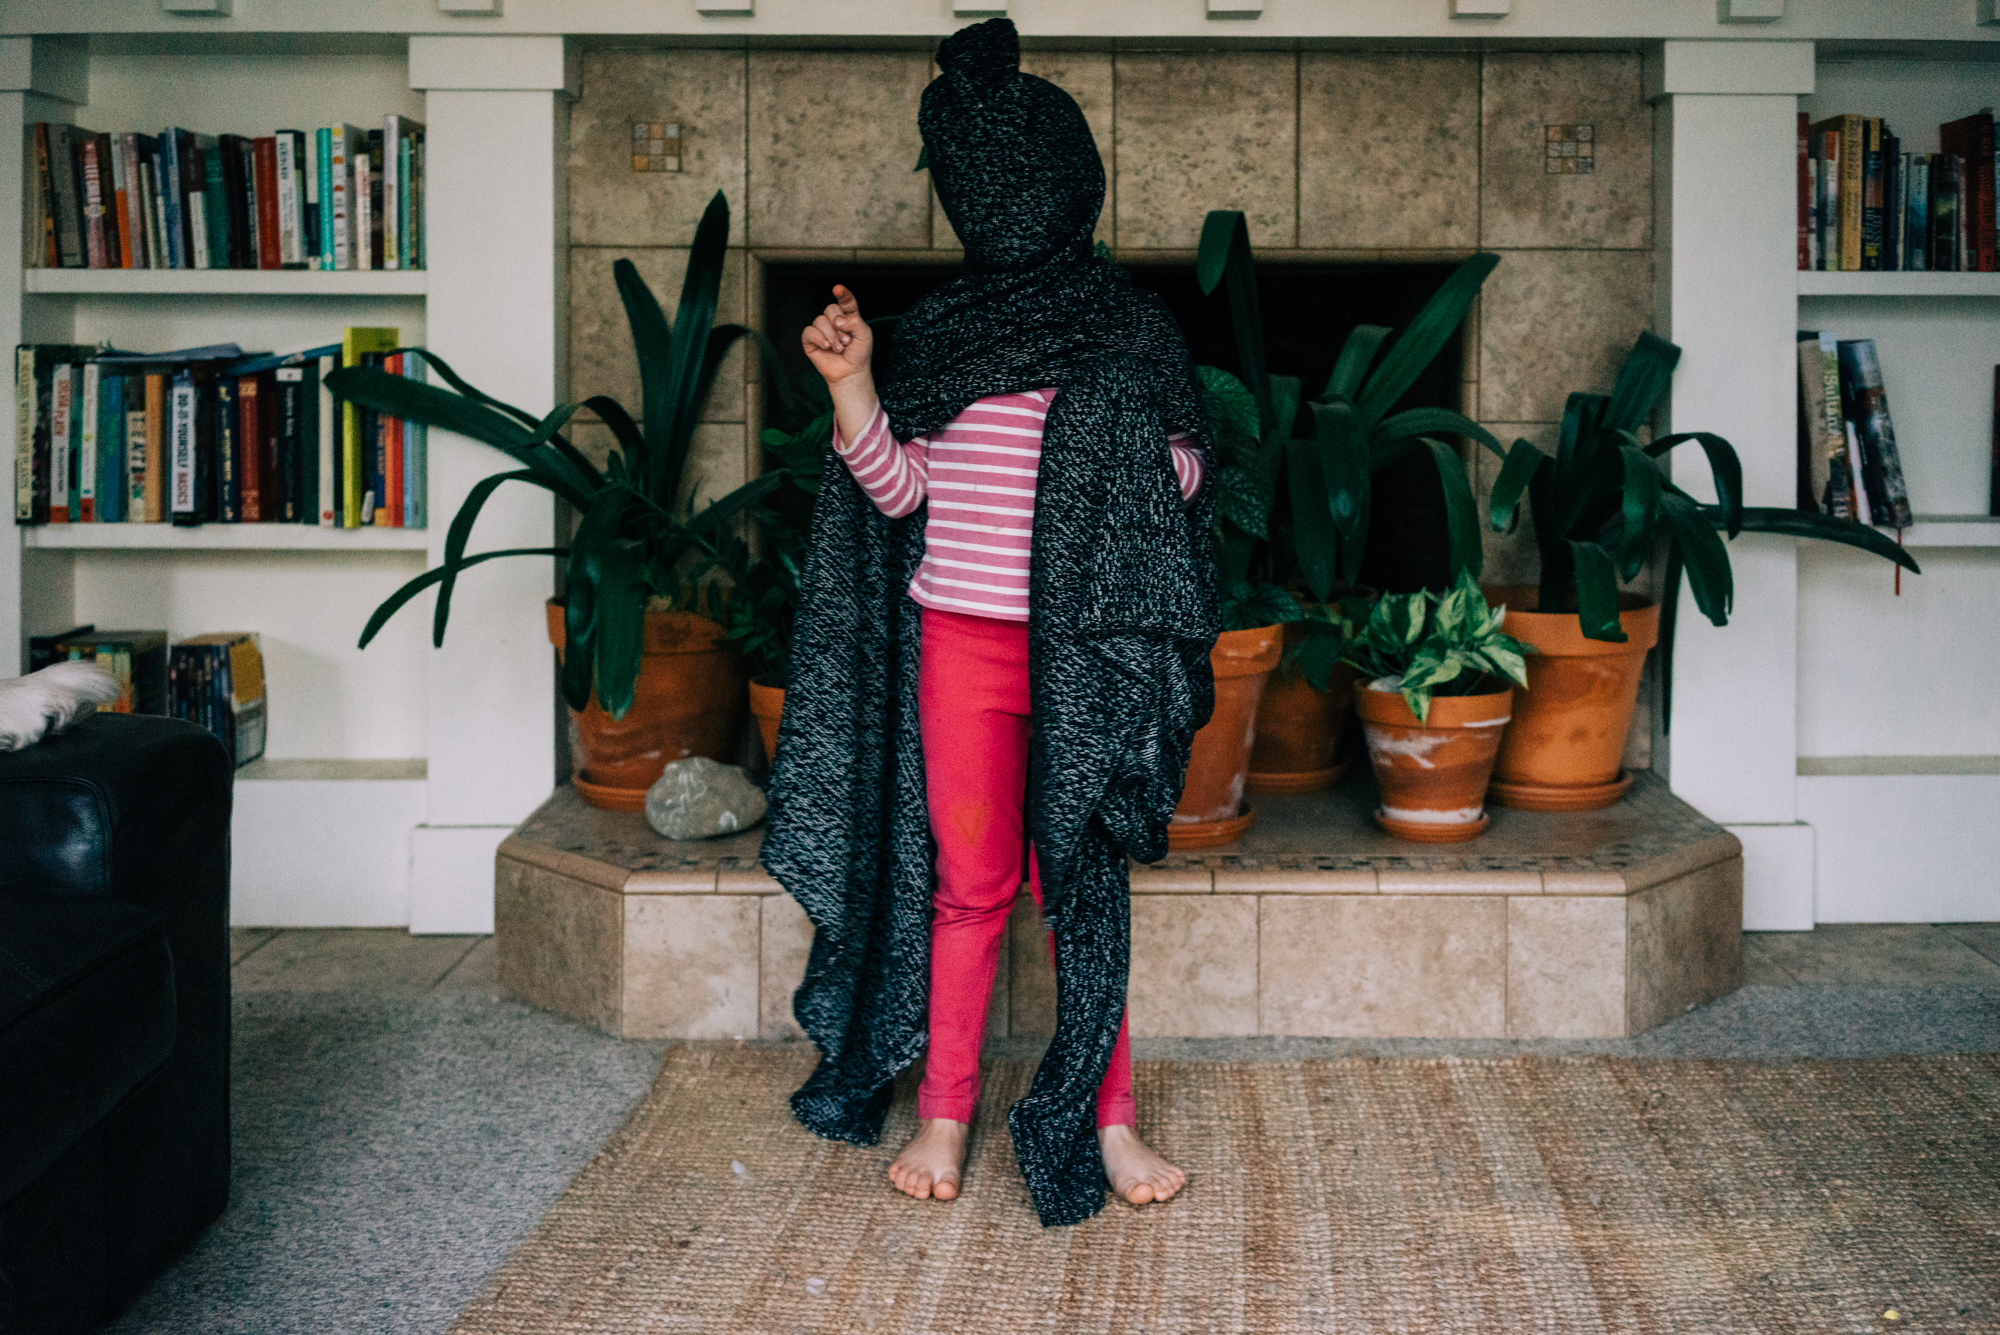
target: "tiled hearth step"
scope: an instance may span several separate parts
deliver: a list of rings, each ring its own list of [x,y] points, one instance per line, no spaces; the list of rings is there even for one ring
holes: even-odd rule
[[[1258,797],[1259,820],[1239,843],[1133,868],[1131,1026],[1135,1036],[1610,1037],[1635,1035],[1732,990],[1741,983],[1741,844],[1643,773],[1624,802],[1597,813],[1496,811],[1486,836],[1448,851],[1398,842],[1372,827],[1373,779],[1363,771],[1334,793]],[[812,940],[809,921],[756,860],[762,831],[693,844],[658,839],[639,815],[598,811],[564,787],[499,848],[495,933],[500,982],[528,1000],[624,1037],[799,1037],[789,1006]],[[1024,893],[1013,913],[988,1023],[994,1035],[1043,1036],[1054,1027],[1054,983],[1046,938]]]

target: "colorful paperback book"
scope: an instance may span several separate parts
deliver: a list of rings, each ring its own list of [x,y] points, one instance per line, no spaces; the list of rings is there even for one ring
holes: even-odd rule
[[[124,517],[127,522],[145,522],[147,518],[148,469],[147,390],[148,377],[136,375],[124,378],[125,421],[128,480]]]
[[[67,396],[68,367],[74,360],[89,357],[97,350],[84,345],[22,344],[16,350],[16,386],[15,519],[20,525],[52,523],[54,503],[59,499],[67,512],[66,474],[62,489],[55,486],[54,459],[58,444],[54,427],[54,407],[58,383],[62,381]],[[67,418],[62,443],[67,454]]]
[[[356,179],[357,157],[366,152],[366,135],[353,125],[342,125],[330,129],[332,143],[330,165],[333,221],[331,250],[336,270],[351,270],[361,267],[357,262],[356,201],[358,197]]]
[[[319,358],[319,377],[315,408],[318,420],[316,439],[318,457],[317,476],[317,522],[324,527],[340,524],[343,491],[340,480],[340,438],[337,425],[342,415],[327,381],[342,363],[338,352]]]
[[[97,399],[96,457],[98,462],[95,495],[95,517],[98,522],[117,523],[125,518],[124,503],[127,486],[124,395],[125,377],[121,374],[100,371]]]
[[[80,394],[75,408],[78,444],[76,463],[76,519],[82,522],[96,522],[95,503],[98,466],[99,389],[102,379],[101,367],[95,362],[87,362],[80,367]]]
[[[75,397],[78,384],[74,364],[56,367],[53,384],[51,428],[51,481],[49,523],[66,523],[72,520],[72,446],[75,417]]]
[[[369,442],[365,435],[362,411],[357,405],[345,402],[342,406],[341,473],[342,477],[341,526],[351,528],[372,522],[377,496],[366,489],[364,481],[370,461],[364,451]],[[386,353],[400,344],[399,329],[377,327],[349,327],[343,333],[341,366],[348,367],[362,366],[364,355]]]
[[[402,422],[404,453],[404,527],[419,528],[427,527],[427,426],[420,421],[406,420]],[[422,384],[427,379],[424,358],[412,349],[403,356],[403,373],[407,377]]]

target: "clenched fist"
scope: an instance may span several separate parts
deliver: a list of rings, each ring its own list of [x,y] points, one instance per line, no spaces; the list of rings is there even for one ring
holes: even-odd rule
[[[834,300],[802,333],[803,350],[831,388],[852,377],[869,371],[872,355],[872,331],[860,315],[855,297],[847,287],[836,285],[833,289]]]

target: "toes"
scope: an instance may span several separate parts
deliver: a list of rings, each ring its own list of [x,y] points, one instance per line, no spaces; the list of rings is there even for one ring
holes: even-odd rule
[[[932,1194],[939,1200],[954,1200],[958,1193],[958,1181],[952,1177],[942,1177],[937,1181],[932,1190]]]

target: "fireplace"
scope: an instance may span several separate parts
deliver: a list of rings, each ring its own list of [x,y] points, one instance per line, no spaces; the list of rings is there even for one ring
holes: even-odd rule
[[[1405,328],[1455,268],[1451,263],[1329,263],[1259,262],[1258,277],[1270,371],[1299,378],[1307,396],[1320,394],[1349,333],[1360,324]],[[874,320],[903,310],[959,272],[956,264],[814,260],[764,262],[762,320],[793,377],[811,373],[795,334],[827,304],[833,284],[843,283],[855,293],[864,316]],[[1449,582],[1445,520],[1431,455],[1420,451],[1382,469],[1375,475],[1375,503],[1361,582],[1388,591],[1441,588]],[[1192,264],[1151,261],[1128,264],[1134,283],[1160,294],[1187,338],[1195,362],[1241,373],[1224,294],[1202,295]],[[1463,352],[1461,336],[1457,332],[1396,407],[1428,406],[1467,410],[1461,402]],[[884,338],[878,346],[878,377],[884,381],[894,374]],[[777,407],[767,389],[766,414]]]

